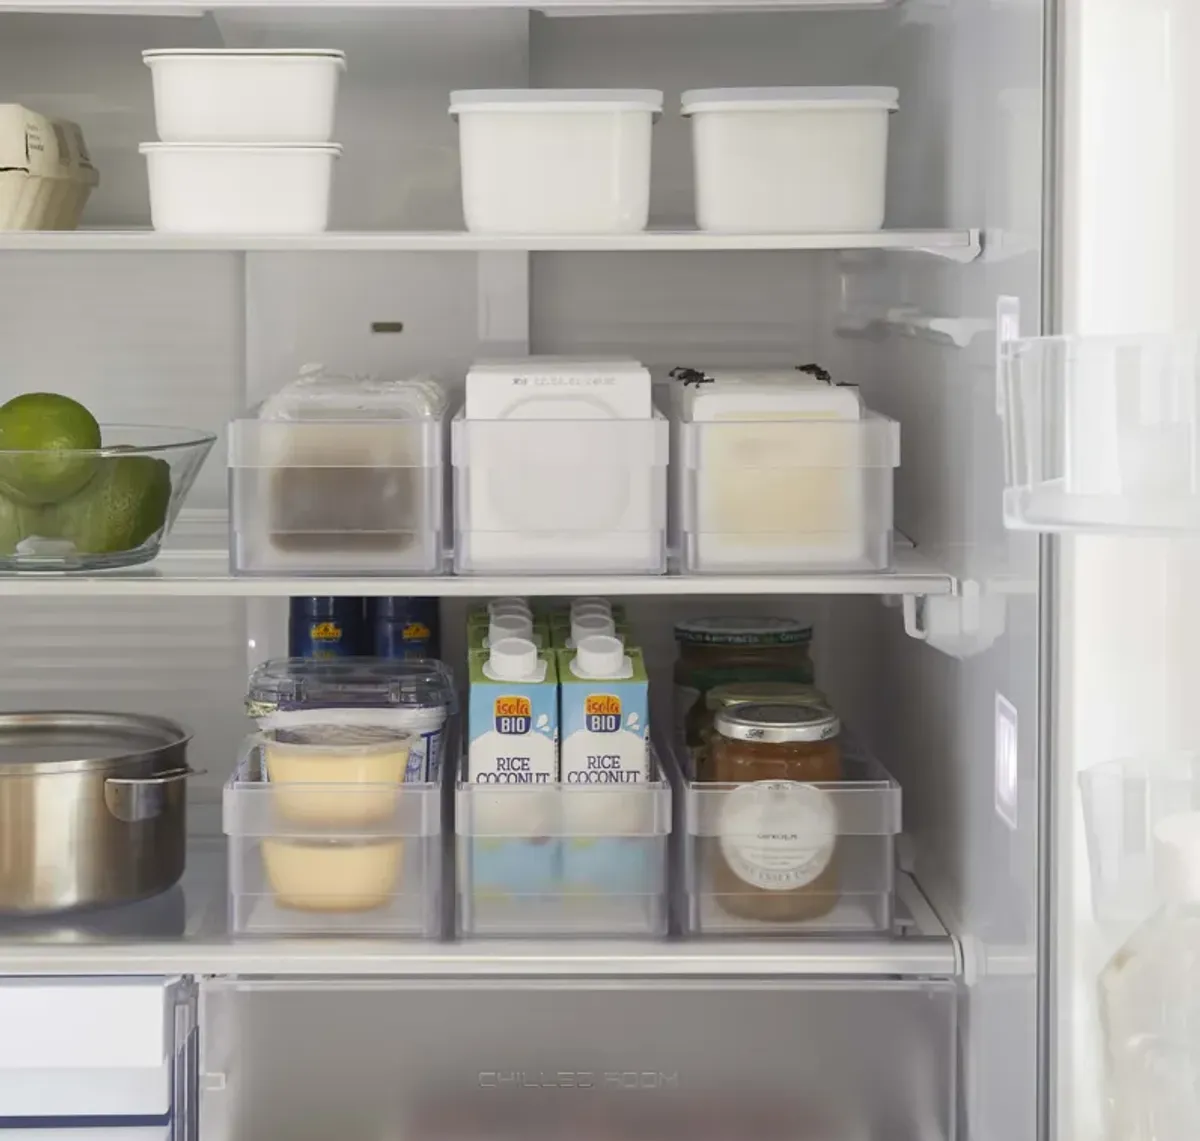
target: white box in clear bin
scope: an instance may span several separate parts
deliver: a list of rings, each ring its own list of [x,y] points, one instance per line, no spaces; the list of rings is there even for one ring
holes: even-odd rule
[[[458,573],[663,573],[666,568],[666,472],[670,428],[658,411],[649,419],[501,420],[466,420],[461,411],[452,422],[452,459],[454,470],[455,568]]]
[[[259,407],[257,417],[233,421],[229,434],[231,556],[236,573],[437,573],[442,562],[444,396],[432,381],[391,382],[308,374]]]
[[[900,461],[899,423],[864,409],[857,388],[814,381],[791,372],[702,373],[698,370],[676,370],[677,387],[673,391],[673,487],[677,536],[685,571],[698,572],[817,570],[845,571],[885,569],[890,563],[893,519],[893,474]]]
[[[666,764],[675,794],[675,838],[681,849],[686,930],[694,934],[740,935],[855,934],[890,932],[894,923],[895,841],[902,828],[901,788],[881,765],[856,745],[850,745],[842,758],[844,778],[836,782],[699,783],[685,779],[676,753]],[[752,889],[747,889],[748,908],[721,886],[719,871],[725,847],[748,845],[773,851],[776,861],[787,854],[778,850],[780,844],[801,851],[808,845],[831,843],[828,866],[834,870],[833,887],[820,888],[813,882],[811,917],[781,921],[750,918]],[[781,836],[777,807],[767,802],[755,811],[749,790],[761,791],[765,797],[796,797],[799,813],[787,836]],[[818,823],[826,817],[833,823],[833,836],[822,830],[806,837],[805,826],[828,827]],[[812,798],[821,798],[827,811],[812,813]],[[797,795],[800,791],[809,802],[806,808]]]
[[[263,769],[261,747],[255,746],[223,792],[223,829],[228,837],[230,930],[241,935],[326,934],[333,935],[379,935],[436,938],[441,934],[442,798],[438,783],[272,785]],[[355,797],[363,799],[362,812],[344,811]],[[312,808],[296,809],[309,796]],[[390,811],[380,814],[380,803],[390,805]]]

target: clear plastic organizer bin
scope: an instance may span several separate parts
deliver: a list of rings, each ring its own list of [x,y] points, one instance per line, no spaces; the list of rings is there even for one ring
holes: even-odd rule
[[[455,565],[456,573],[663,573],[666,569],[666,475],[670,429],[660,413],[643,420],[466,420],[461,413],[452,421],[452,459],[454,471]]]
[[[681,851],[684,929],[693,934],[722,935],[888,933],[894,920],[895,839],[901,830],[901,789],[880,764],[852,745],[843,757],[845,778],[838,782],[697,783],[686,780],[677,759],[669,762],[672,782],[676,785],[675,835]],[[742,863],[763,869],[762,884],[757,887],[736,874],[725,854],[728,849],[750,856]],[[780,877],[781,873],[801,890],[776,891]]]
[[[696,573],[883,570],[891,564],[892,549],[894,469],[900,464],[900,426],[895,420],[869,412],[860,420],[751,420],[679,423],[672,460],[678,543],[684,571]]]
[[[671,789],[652,749],[648,782],[636,785],[488,785],[459,782],[456,795],[458,925],[463,936],[663,936],[668,927],[668,845],[672,822]]]
[[[1200,811],[1200,754],[1184,752],[1147,758],[1115,760],[1084,769],[1079,778],[1090,872],[1093,912],[1098,922],[1131,928],[1147,918],[1160,903],[1156,881],[1154,828],[1162,819],[1176,814]]]
[[[436,938],[441,935],[442,813],[441,787],[434,783],[353,784],[270,782],[262,771],[260,746],[253,748],[223,792],[223,827],[228,839],[230,911],[230,930],[237,935],[380,935]]]
[[[443,421],[436,419],[357,421],[281,421],[242,419],[229,424],[230,549],[233,571],[246,574],[401,573],[437,573],[443,566]]]
[[[1053,532],[1165,533],[1200,530],[1200,338],[1195,336],[1113,338],[1055,337],[1015,340],[1004,344],[1000,378],[1006,449],[1005,519],[1009,528]]]

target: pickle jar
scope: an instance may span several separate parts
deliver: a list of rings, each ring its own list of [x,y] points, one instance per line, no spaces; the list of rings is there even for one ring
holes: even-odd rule
[[[676,736],[691,750],[700,747],[698,719],[704,719],[704,695],[715,686],[743,682],[788,682],[812,685],[814,676],[811,654],[813,627],[799,620],[777,617],[707,617],[678,622],[674,630],[679,653],[674,667],[674,707]]]
[[[688,716],[687,741],[696,743],[689,745],[694,780],[701,782],[714,780],[709,762],[709,740],[716,714],[721,710],[737,704],[754,703],[777,703],[807,705],[828,709],[830,704],[824,694],[814,686],[797,682],[763,681],[759,682],[738,682],[719,685],[709,690],[701,701],[697,702]]]
[[[816,919],[828,913],[838,902],[837,809],[829,790],[819,786],[843,779],[840,720],[832,711],[809,704],[762,702],[729,706],[715,713],[708,760],[713,780],[722,785],[716,829],[712,891],[719,906],[733,916],[771,922],[794,922]]]

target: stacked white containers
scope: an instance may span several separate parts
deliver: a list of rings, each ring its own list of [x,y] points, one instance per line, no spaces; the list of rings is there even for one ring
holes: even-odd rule
[[[636,361],[536,358],[518,361],[477,363],[467,375],[465,406],[452,423],[455,511],[455,570],[459,573],[662,573],[666,568],[666,471],[669,433],[667,423],[652,405],[650,373]]]
[[[147,156],[152,220],[155,230],[185,233],[310,233],[327,228],[333,165],[342,148],[331,142],[339,77],[345,66],[343,52],[322,50],[206,50],[144,51],[143,57],[153,76],[156,125],[161,142],[144,143],[139,150]]]

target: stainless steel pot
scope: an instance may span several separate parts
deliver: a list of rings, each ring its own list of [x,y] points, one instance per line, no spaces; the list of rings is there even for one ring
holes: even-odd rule
[[[27,914],[58,912],[80,907],[126,903],[156,895],[176,884],[184,871],[186,832],[186,779],[194,774],[185,761],[190,732],[168,719],[120,714],[66,711],[62,712],[0,713],[0,912]]]

